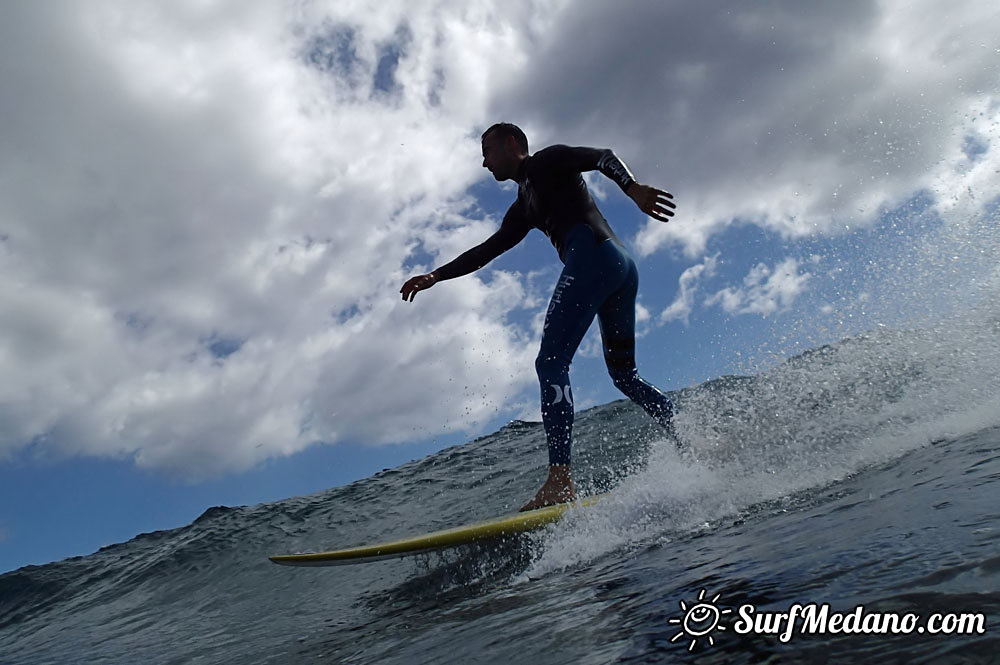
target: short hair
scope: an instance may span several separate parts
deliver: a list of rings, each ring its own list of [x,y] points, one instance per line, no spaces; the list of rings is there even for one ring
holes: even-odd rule
[[[512,123],[502,122],[493,125],[484,131],[481,138],[485,140],[487,136],[496,133],[502,140],[509,136],[514,137],[517,144],[526,154],[528,151],[528,141],[526,136],[520,128]]]

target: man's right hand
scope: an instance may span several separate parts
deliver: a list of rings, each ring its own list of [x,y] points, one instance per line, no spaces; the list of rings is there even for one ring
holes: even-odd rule
[[[424,290],[429,288],[435,284],[437,280],[433,273],[429,273],[422,275],[414,276],[405,283],[400,290],[403,300],[412,302],[415,295],[418,291]]]

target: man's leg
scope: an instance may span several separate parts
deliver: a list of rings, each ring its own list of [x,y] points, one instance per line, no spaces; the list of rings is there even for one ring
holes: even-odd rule
[[[601,305],[597,315],[600,323],[605,359],[609,373],[616,387],[630,399],[638,404],[665,429],[671,440],[678,441],[673,423],[673,404],[666,395],[638,375],[635,360],[635,302],[638,285],[638,274],[634,264],[630,262],[630,269],[624,284]]]
[[[570,461],[572,428],[574,413],[573,397],[569,377],[569,370],[572,359],[596,312],[596,307],[585,302],[580,292],[585,288],[578,280],[564,270],[554,291],[546,316],[540,348],[535,364],[540,386],[542,420],[548,444],[550,465],[568,465]]]
[[[624,267],[613,260],[607,266],[605,259],[614,257],[610,252],[599,250],[589,230],[585,230],[574,241],[547,311],[540,350],[535,363],[540,385],[542,418],[549,449],[549,477],[534,499],[521,507],[521,511],[575,499],[570,473],[570,467],[574,406],[568,371],[574,355],[596,314],[600,303],[621,284]]]
[[[521,507],[522,511],[576,499],[570,473],[572,429],[574,414],[573,396],[569,378],[569,368],[574,355],[595,316],[597,307],[588,297],[588,285],[564,269],[553,295],[546,316],[540,350],[535,363],[540,386],[542,420],[548,444],[549,472],[546,482],[533,499]]]

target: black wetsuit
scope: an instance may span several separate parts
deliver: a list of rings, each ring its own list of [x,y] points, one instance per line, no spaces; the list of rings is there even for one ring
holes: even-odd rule
[[[439,280],[451,279],[475,271],[520,242],[533,227],[546,233],[565,266],[552,296],[546,316],[543,338],[535,365],[541,386],[543,422],[548,439],[550,464],[569,464],[570,458],[573,405],[568,373],[572,358],[595,316],[599,319],[606,363],[615,385],[671,432],[672,404],[664,394],[637,375],[634,357],[634,317],[638,277],[636,265],[597,207],[580,173],[597,169],[617,183],[625,193],[635,181],[628,169],[611,150],[555,145],[539,151],[523,160],[516,178],[519,186],[517,198],[505,215],[498,231],[485,241],[433,272]]]

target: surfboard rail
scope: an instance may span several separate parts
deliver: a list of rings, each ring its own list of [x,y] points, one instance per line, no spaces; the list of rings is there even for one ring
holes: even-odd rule
[[[406,556],[534,530],[558,520],[569,510],[592,505],[606,496],[606,494],[592,496],[570,503],[564,503],[506,516],[392,541],[331,551],[278,555],[269,556],[270,561],[280,565],[295,566],[328,566],[364,563]]]

